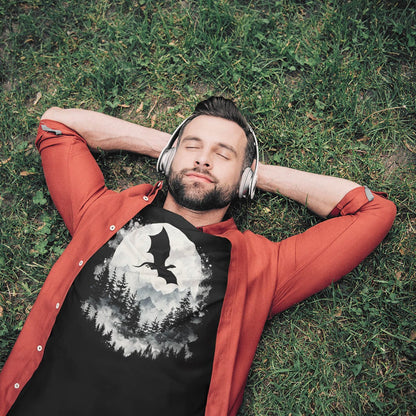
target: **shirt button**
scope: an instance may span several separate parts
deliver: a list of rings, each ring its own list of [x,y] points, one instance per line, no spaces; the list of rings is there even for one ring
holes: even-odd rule
[[[19,383],[15,383],[14,386],[15,389],[19,389],[20,388],[20,384]]]
[[[109,227],[110,231],[114,231],[115,229],[115,225],[112,225]]]
[[[143,199],[144,201],[148,201],[149,199],[147,196],[143,196]]]
[[[60,303],[56,303],[56,309],[59,309],[60,305]]]
[[[37,346],[37,351],[41,352],[42,350],[42,346],[40,345]]]
[[[83,264],[83,260],[80,260],[78,264],[80,266],[84,265]]]

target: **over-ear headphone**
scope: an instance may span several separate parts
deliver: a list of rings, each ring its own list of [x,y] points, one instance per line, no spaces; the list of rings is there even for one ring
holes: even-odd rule
[[[256,186],[258,171],[259,150],[256,136],[250,125],[248,125],[250,131],[253,137],[255,149],[255,157],[254,161],[255,163],[254,170],[250,167],[245,168],[242,174],[238,194],[239,198],[246,198],[247,196],[252,199],[254,196]],[[176,151],[176,147],[173,146],[182,128],[187,122],[196,116],[192,115],[187,118],[176,128],[167,144],[161,152],[157,161],[156,170],[168,176]]]

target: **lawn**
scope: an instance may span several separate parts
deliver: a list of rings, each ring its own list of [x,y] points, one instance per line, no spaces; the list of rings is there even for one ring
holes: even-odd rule
[[[49,106],[77,107],[99,111],[170,132],[191,111],[197,102],[213,94],[235,99],[257,132],[262,161],[319,173],[341,176],[388,193],[399,209],[394,226],[382,244],[358,267],[338,283],[274,318],[267,324],[252,367],[240,416],[303,415],[416,415],[416,175],[416,7],[409,1],[354,0],[342,1],[190,0],[186,1],[106,0],[30,1],[0,0],[0,269],[0,364],[1,368],[50,269],[70,238],[50,199],[33,142],[40,117]],[[282,197],[259,192],[253,203],[239,202],[232,208],[240,229],[249,228],[277,241],[321,221],[305,209]],[[120,190],[142,181],[156,181],[155,160],[118,151],[109,155],[96,155],[109,187]]]

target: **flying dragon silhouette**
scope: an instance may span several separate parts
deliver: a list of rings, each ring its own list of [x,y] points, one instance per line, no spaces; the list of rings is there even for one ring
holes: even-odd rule
[[[154,262],[145,262],[138,266],[133,267],[138,267],[147,266],[153,270],[157,270],[158,276],[166,280],[166,284],[172,283],[177,285],[177,278],[169,269],[177,267],[173,265],[166,265],[165,263],[170,251],[170,243],[168,235],[164,227],[160,233],[152,236],[149,236],[151,240],[151,245],[147,253],[153,254]]]

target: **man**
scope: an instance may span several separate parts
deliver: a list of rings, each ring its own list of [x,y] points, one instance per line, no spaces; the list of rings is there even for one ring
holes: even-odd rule
[[[98,113],[84,110],[52,108],[43,115],[36,140],[50,193],[72,236],[72,241],[52,269],[0,376],[0,414],[23,415],[103,415],[107,414],[174,415],[235,415],[241,403],[245,382],[265,320],[322,289],[352,270],[381,242],[393,223],[396,208],[390,201],[351,181],[258,163],[254,133],[233,102],[219,97],[212,97],[197,106],[195,112],[174,134],[171,140],[167,134]],[[278,192],[303,204],[322,217],[332,217],[301,234],[276,243],[249,232],[240,233],[231,218],[226,218],[227,209],[235,196],[251,196],[255,186],[265,191]],[[106,189],[102,175],[88,148],[106,150],[123,149],[159,158],[157,167],[167,175],[167,196],[161,196],[162,184],[139,185],[119,193]]]

